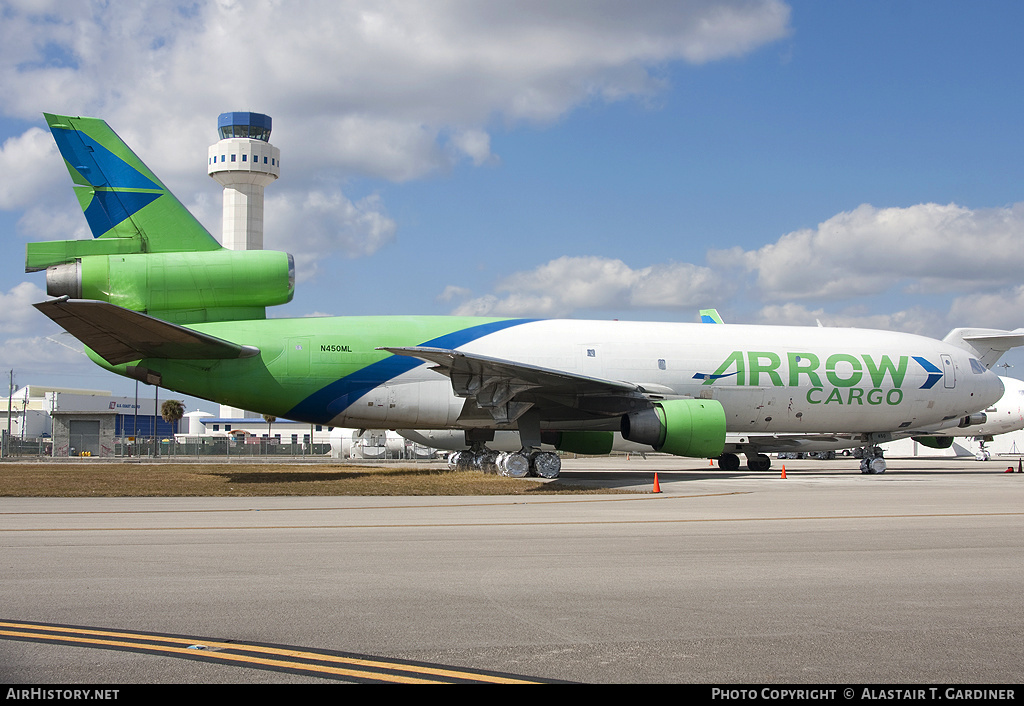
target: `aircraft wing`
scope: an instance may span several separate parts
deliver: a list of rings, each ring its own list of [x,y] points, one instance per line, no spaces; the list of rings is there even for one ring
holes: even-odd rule
[[[259,354],[259,348],[234,343],[105,302],[88,300],[70,300],[66,296],[50,301],[34,304],[36,308],[78,339],[112,365],[117,365],[145,358],[204,359],[229,359],[251,357]]]
[[[456,396],[474,400],[477,405],[491,414],[497,423],[511,424],[529,408],[538,407],[557,416],[557,408],[578,410],[596,416],[616,416],[649,406],[648,394],[655,394],[638,384],[597,378],[454,350],[428,347],[386,347],[382,349],[397,355],[416,357],[434,364],[434,370],[449,377]]]

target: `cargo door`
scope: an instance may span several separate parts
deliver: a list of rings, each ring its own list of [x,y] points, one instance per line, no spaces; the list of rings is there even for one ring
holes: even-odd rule
[[[955,387],[955,367],[950,355],[945,354],[941,354],[944,377],[944,384],[945,388],[951,389]]]

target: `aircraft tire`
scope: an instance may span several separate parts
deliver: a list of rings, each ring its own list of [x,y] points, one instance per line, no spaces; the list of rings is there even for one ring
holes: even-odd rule
[[[530,467],[534,474],[539,477],[549,479],[557,478],[560,473],[561,461],[557,454],[549,452],[539,452],[531,455],[530,460]]]
[[[740,465],[740,459],[736,454],[726,453],[718,458],[718,465],[720,470],[727,471],[735,471],[739,469]]]
[[[529,474],[530,466],[529,459],[525,454],[519,453],[502,452],[498,457],[496,463],[498,474],[503,476],[520,478],[525,477]]]
[[[771,463],[770,457],[764,454],[758,454],[752,458],[748,458],[747,466],[749,471],[770,471]]]
[[[497,469],[496,462],[498,453],[490,450],[486,450],[475,455],[474,466],[484,473],[493,474],[497,473]]]

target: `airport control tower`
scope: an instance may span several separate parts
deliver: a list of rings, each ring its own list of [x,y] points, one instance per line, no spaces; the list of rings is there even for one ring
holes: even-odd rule
[[[208,174],[224,187],[222,245],[231,250],[263,250],[263,228],[264,188],[278,178],[280,173],[280,150],[269,143],[272,126],[271,116],[250,112],[230,112],[219,115],[218,122],[220,141],[210,147],[208,155]]]

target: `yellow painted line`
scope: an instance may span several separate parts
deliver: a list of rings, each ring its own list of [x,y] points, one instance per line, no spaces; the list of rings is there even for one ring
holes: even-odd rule
[[[489,683],[514,684],[539,683],[525,679],[468,672],[448,668],[413,665],[397,662],[347,657],[331,654],[234,642],[226,643],[193,638],[131,633],[96,629],[41,625],[0,621],[0,635],[42,639],[104,647],[124,647],[213,660],[219,660],[302,671],[308,671],[398,683],[448,683],[440,680],[424,678],[430,676]],[[299,660],[312,660],[347,665],[340,667],[219,652],[214,650],[232,650],[271,655]],[[422,677],[361,670],[357,667],[381,669],[424,676]],[[200,645],[206,649],[200,650],[171,646],[176,644],[187,645]]]

